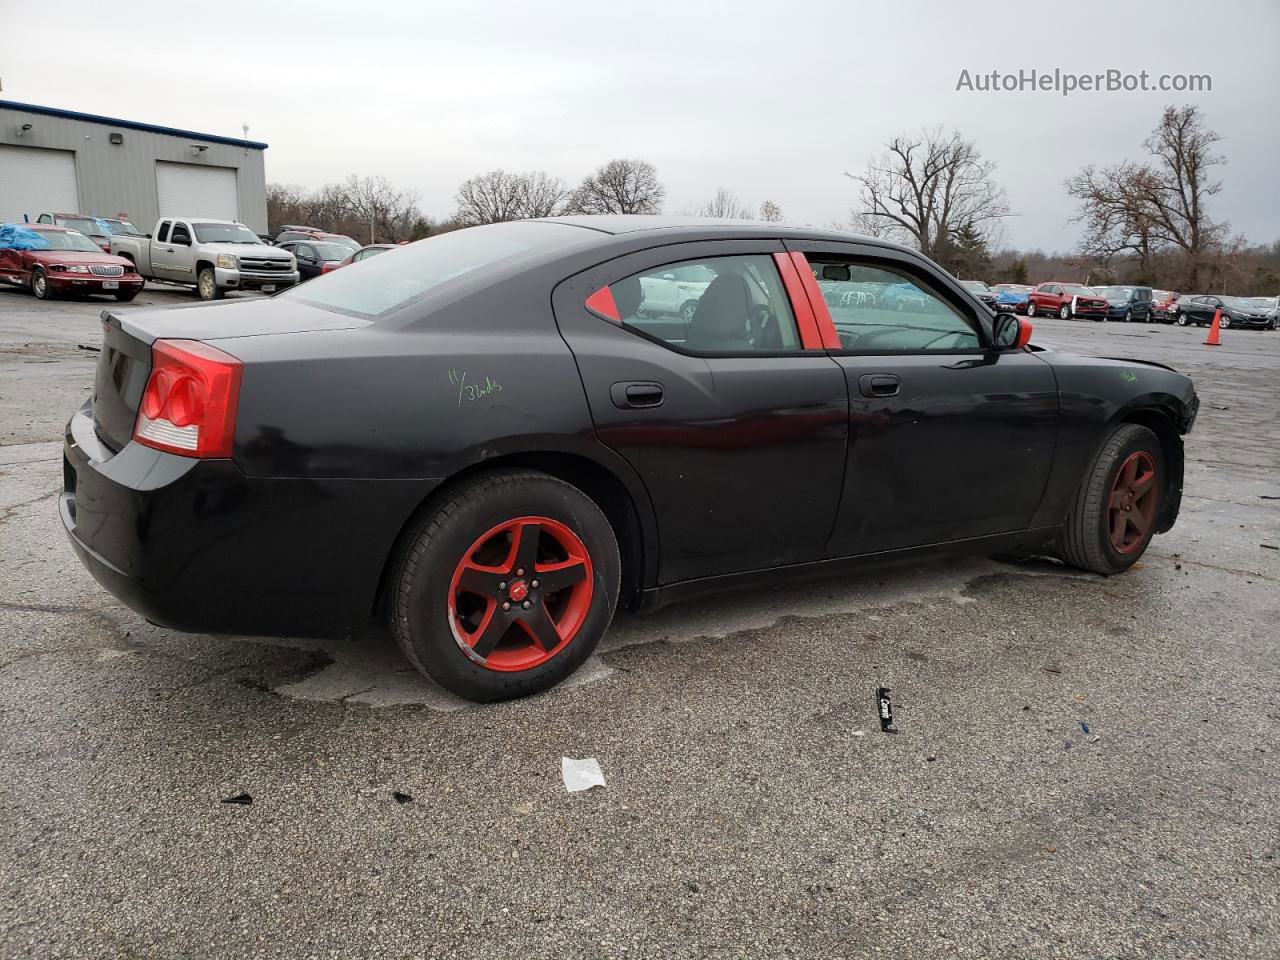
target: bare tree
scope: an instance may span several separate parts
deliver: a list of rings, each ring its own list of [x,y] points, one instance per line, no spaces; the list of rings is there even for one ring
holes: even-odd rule
[[[1090,165],[1066,182],[1067,191],[1080,205],[1076,220],[1086,227],[1080,251],[1105,263],[1118,254],[1136,255],[1142,276],[1150,275],[1153,259],[1165,249],[1179,250],[1185,262],[1180,285],[1191,290],[1200,288],[1202,271],[1211,265],[1216,276],[1223,261],[1221,249],[1229,224],[1212,222],[1207,213],[1207,200],[1221,190],[1221,181],[1212,179],[1211,169],[1224,161],[1212,151],[1221,138],[1206,126],[1197,106],[1166,107],[1157,126],[1143,144],[1151,159],[1145,163],[1124,162],[1101,170]]]
[[[517,174],[498,169],[466,180],[459,188],[455,196],[458,207],[455,219],[467,226],[555,215],[560,212],[570,193],[561,179],[549,177],[542,171]]]
[[[627,159],[613,159],[588,176],[573,193],[568,204],[568,212],[591,214],[654,214],[660,212],[665,195],[665,189],[658,179],[656,168],[648,161]]]
[[[696,215],[704,217],[727,219],[753,219],[752,207],[740,201],[735,192],[725,187],[719,187],[712,198],[697,208]]]
[[[418,213],[416,193],[397,190],[386,178],[379,176],[363,178],[351,175],[343,185],[350,215],[369,226],[370,243],[376,242],[379,236],[385,241],[397,241]]]
[[[759,217],[762,221],[771,222],[778,222],[783,220],[783,215],[779,206],[771,200],[766,200],[760,205]]]
[[[862,209],[853,213],[852,222],[863,233],[899,239],[914,246],[927,256],[936,257],[960,226],[967,223],[982,236],[1010,212],[1004,190],[992,179],[996,164],[983,158],[976,145],[955,131],[948,134],[936,127],[917,136],[898,136],[889,143],[883,157],[869,161],[863,174],[845,173],[861,187]]]

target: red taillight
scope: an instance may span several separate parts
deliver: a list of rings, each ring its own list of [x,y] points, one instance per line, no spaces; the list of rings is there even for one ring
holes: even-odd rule
[[[336,269],[342,264],[336,261],[325,261],[321,268],[321,274],[326,273]]]
[[[139,406],[133,437],[135,441],[157,449],[195,458],[226,458],[231,456],[242,367],[240,360],[203,342],[190,340],[157,340],[152,346],[153,366]]]

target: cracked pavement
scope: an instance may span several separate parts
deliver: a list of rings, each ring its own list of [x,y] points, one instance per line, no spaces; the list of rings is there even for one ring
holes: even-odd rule
[[[1280,335],[1231,330],[1218,350],[1201,346],[1203,330],[1036,320],[1038,344],[1162,361],[1195,377],[1203,411],[1188,444],[1187,493],[1180,521],[1130,574],[1106,580],[1041,561],[954,560],[725,596],[619,619],[594,659],[565,686],[530,700],[481,708],[455,699],[413,673],[383,634],[346,644],[182,635],[148,625],[96,586],[65,543],[55,508],[63,421],[89,391],[101,303],[44,303],[0,289],[0,842],[0,957],[603,957],[956,956],[1272,958],[1280,954],[1280,656],[1280,550],[1280,467]],[[568,796],[559,779],[560,756],[599,758],[608,787]],[[898,735],[879,732],[872,695],[880,683],[893,689]],[[189,303],[189,297],[153,287],[143,301]],[[221,803],[243,790],[252,805]]]

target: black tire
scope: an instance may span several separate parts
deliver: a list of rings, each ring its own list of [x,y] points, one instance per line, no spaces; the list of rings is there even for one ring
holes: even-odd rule
[[[696,311],[698,300],[688,300],[682,304],[679,310],[679,315],[682,320],[687,323],[691,322]]]
[[[1058,312],[1060,319],[1065,320],[1071,319],[1073,315],[1069,304],[1063,303]]]
[[[1036,308],[1034,303],[1029,301],[1026,306],[1025,315],[1029,318],[1034,318],[1036,315]]]
[[[197,293],[201,300],[210,301],[222,299],[226,292],[218,287],[216,281],[216,274],[212,267],[206,267],[199,271],[197,279]]]
[[[1132,310],[1127,310],[1123,316],[1123,322],[1128,323],[1132,322]]]
[[[1175,318],[1174,322],[1179,326],[1185,327],[1189,325],[1190,322],[1186,314],[1180,312]]]
[[[58,299],[58,292],[48,283],[46,274],[42,267],[33,267],[30,283],[31,290],[35,297],[42,300]]]
[[[1224,314],[1220,317],[1219,326],[1220,329],[1229,329],[1231,326],[1231,322],[1230,317]]]
[[[1163,506],[1165,467],[1160,441],[1152,430],[1136,424],[1120,424],[1110,433],[1083,479],[1069,512],[1058,542],[1061,558],[1072,566],[1107,576],[1125,571],[1139,559],[1148,547]],[[1110,537],[1108,501],[1121,468],[1131,456],[1140,452],[1148,454],[1154,463],[1156,498],[1153,520],[1139,542],[1124,552],[1117,550]]]
[[[410,663],[450,691],[472,701],[490,702],[532,695],[554,686],[572,673],[590,656],[611,622],[619,594],[621,563],[616,537],[607,518],[590,498],[573,486],[547,474],[531,471],[504,471],[484,475],[455,487],[432,511],[420,517],[403,542],[392,572],[389,612],[391,630]],[[593,574],[589,605],[577,631],[563,648],[539,665],[516,671],[499,671],[477,662],[454,632],[449,596],[455,571],[479,536],[518,517],[547,517],[568,527],[585,545]]]

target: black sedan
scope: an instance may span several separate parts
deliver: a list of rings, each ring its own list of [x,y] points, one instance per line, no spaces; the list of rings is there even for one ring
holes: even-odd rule
[[[281,248],[294,253],[301,281],[306,281],[338,268],[352,253],[352,249],[344,244],[316,241],[286,241],[277,245]]]
[[[997,307],[997,300],[998,294],[983,281],[979,280],[960,280],[961,285],[984,304],[994,311]]]
[[[905,248],[848,234],[643,217],[585,217],[497,224],[434,236],[270,298],[161,310],[104,312],[104,342],[92,397],[67,424],[61,516],[76,553],[101,584],[151,621],[185,631],[320,637],[350,636],[382,617],[413,664],[465,698],[492,700],[534,693],[562,680],[591,655],[619,605],[645,608],[727,585],[757,584],[935,551],[1054,550],[1070,564],[1106,575],[1125,571],[1176,518],[1182,494],[1183,443],[1199,404],[1190,379],[1154,363],[1085,358],[1033,348],[1026,319],[991,312],[933,263]],[[661,322],[643,301],[675,268],[693,265],[708,277],[686,326]],[[871,298],[824,298],[823,288],[918,290],[910,305],[890,311]]]
[[[1273,327],[1273,314],[1268,306],[1255,299],[1231,296],[1199,295],[1181,298],[1178,303],[1177,324],[1184,326],[1192,324],[1201,325],[1211,325],[1215,315],[1220,315],[1220,328],[1241,327],[1264,329]]]

